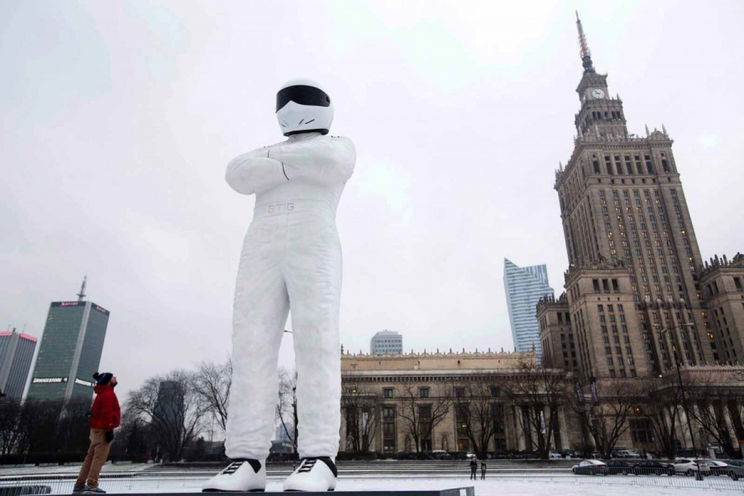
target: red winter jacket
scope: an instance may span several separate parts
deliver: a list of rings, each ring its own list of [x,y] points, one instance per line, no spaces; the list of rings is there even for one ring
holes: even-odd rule
[[[112,386],[108,385],[96,385],[93,390],[97,395],[92,406],[92,414],[90,422],[90,427],[108,430],[112,430],[120,425],[120,407]]]

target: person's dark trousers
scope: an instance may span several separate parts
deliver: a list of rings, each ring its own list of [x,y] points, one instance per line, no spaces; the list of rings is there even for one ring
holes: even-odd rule
[[[476,480],[477,478],[476,470],[474,467],[472,470],[471,468],[471,473],[470,477],[471,479]]]

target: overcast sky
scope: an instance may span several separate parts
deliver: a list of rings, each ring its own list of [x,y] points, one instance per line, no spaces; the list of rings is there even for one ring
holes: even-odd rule
[[[282,140],[274,115],[275,90],[288,78],[311,77],[326,85],[337,109],[332,133],[352,137],[357,147],[357,166],[341,200],[337,219],[345,255],[340,332],[346,349],[368,351],[370,336],[385,327],[403,333],[405,350],[513,348],[502,281],[505,256],[519,265],[547,263],[551,285],[560,293],[567,264],[553,171],[570,157],[579,102],[575,89],[581,77],[574,9],[580,10],[597,71],[608,74],[611,94],[620,93],[631,133],[665,125],[675,142],[674,150],[703,256],[744,251],[744,118],[743,2],[519,2],[203,1],[80,2],[0,1],[0,281],[0,323],[40,337],[50,301],[74,299],[84,274],[89,275],[88,297],[112,312],[100,369],[116,372],[125,393],[153,374],[225,358],[230,351],[232,293],[242,239],[251,218],[253,198],[235,194],[224,182],[225,163],[239,153]],[[282,363],[291,367],[291,335],[282,347]]]

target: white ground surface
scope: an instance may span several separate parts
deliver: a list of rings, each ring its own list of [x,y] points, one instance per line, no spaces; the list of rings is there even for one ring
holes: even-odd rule
[[[401,491],[427,489],[442,489],[474,486],[476,496],[696,496],[744,496],[744,480],[734,482],[727,477],[709,477],[702,481],[695,481],[693,477],[675,476],[576,476],[566,469],[565,473],[542,473],[538,471],[528,474],[493,474],[486,480],[469,480],[465,470],[462,477],[455,477],[444,473],[431,476],[414,476],[403,473],[377,474],[342,473],[336,491],[358,491],[381,490]],[[101,487],[109,492],[132,493],[199,492],[201,484],[209,476],[192,472],[147,473],[147,469],[153,469],[153,465],[135,464],[108,464],[104,467]],[[20,484],[16,481],[8,481],[8,477],[18,477],[29,478],[21,484],[38,484],[51,486],[53,494],[70,494],[73,483],[71,476],[79,471],[79,465],[49,466],[40,467],[28,466],[18,467],[0,466],[0,487]],[[270,475],[267,491],[281,491],[283,477]],[[43,474],[43,479],[29,480]]]
[[[722,488],[718,478],[699,482],[683,477],[670,478],[664,477],[550,477],[528,478],[522,476],[470,481],[467,477],[426,479],[422,478],[341,478],[336,491],[399,490],[441,489],[474,486],[476,496],[640,496],[741,496],[744,492],[744,484]],[[204,478],[185,475],[181,477],[158,477],[114,478],[101,480],[101,487],[110,492],[135,493],[198,492]],[[69,494],[72,488],[72,480],[33,481],[32,484],[45,484],[52,486],[52,494]],[[270,478],[267,491],[281,491],[282,478]]]

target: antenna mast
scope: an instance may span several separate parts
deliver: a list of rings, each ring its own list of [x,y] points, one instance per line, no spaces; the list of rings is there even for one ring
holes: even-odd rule
[[[586,37],[583,28],[582,24],[577,11],[576,12],[576,20],[579,37],[580,54],[582,62],[585,72],[594,72],[593,64],[591,59],[591,55]]]
[[[86,296],[85,292],[87,280],[87,275],[85,275],[83,280],[82,283],[81,288],[79,293],[77,293],[78,298],[78,302],[83,302]]]

